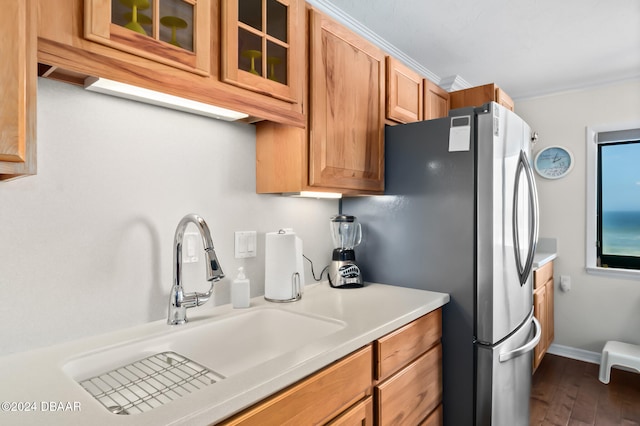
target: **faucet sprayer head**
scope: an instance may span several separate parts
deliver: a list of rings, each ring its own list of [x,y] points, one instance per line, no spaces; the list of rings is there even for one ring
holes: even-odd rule
[[[214,248],[210,248],[205,250],[206,258],[207,280],[208,281],[216,282],[223,278],[224,274],[218,260]]]

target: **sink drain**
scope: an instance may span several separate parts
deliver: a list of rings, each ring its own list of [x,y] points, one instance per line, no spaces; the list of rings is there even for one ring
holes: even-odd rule
[[[123,415],[127,415],[129,414],[123,407],[119,406],[108,406],[107,409],[111,412],[115,414]]]

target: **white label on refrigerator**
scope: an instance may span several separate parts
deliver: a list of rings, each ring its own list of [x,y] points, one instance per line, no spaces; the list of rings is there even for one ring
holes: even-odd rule
[[[468,151],[470,150],[471,135],[470,116],[462,116],[460,117],[452,117],[451,122],[449,140],[449,152]]]

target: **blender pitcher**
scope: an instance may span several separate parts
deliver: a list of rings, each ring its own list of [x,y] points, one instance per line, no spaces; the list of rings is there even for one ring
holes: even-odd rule
[[[359,268],[355,261],[355,253],[354,248],[361,243],[362,236],[361,225],[355,216],[345,215],[340,214],[332,217],[330,221],[330,228],[334,246],[331,263],[329,269],[329,282],[332,287],[339,288],[350,288],[363,287],[363,282],[361,273]]]

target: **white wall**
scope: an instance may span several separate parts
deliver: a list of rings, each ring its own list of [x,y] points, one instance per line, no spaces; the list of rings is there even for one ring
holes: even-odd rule
[[[0,325],[0,355],[31,349],[165,318],[172,277],[172,246],[176,225],[185,214],[193,212],[202,215],[210,227],[218,256],[227,277],[215,287],[215,304],[229,303],[229,285],[239,266],[244,266],[252,283],[252,297],[263,294],[264,258],[264,233],[291,226],[303,239],[305,254],[313,260],[317,274],[329,261],[332,247],[328,230],[328,218],[339,210],[336,200],[297,199],[255,194],[255,130],[252,125],[224,122],[88,92],[71,85],[40,79],[38,90],[38,172],[36,176],[0,183]],[[251,259],[234,259],[234,230],[256,230],[258,234],[258,257]],[[203,264],[185,265],[185,286],[188,291],[206,290]],[[305,281],[312,281],[308,267]]]
[[[518,101],[515,109],[540,135],[540,140],[534,148],[534,156],[543,146],[560,145],[567,147],[573,152],[577,164],[568,176],[559,180],[547,180],[536,176],[540,200],[541,221],[540,236],[559,238],[559,256],[555,263],[556,292],[555,303],[555,344],[599,353],[607,340],[619,340],[640,344],[640,280],[635,280],[588,275],[585,271],[585,235],[586,153],[585,128],[591,126],[637,121],[640,116],[640,81],[634,80],[605,86]],[[558,289],[559,275],[570,275],[573,284],[570,292],[564,293]]]

